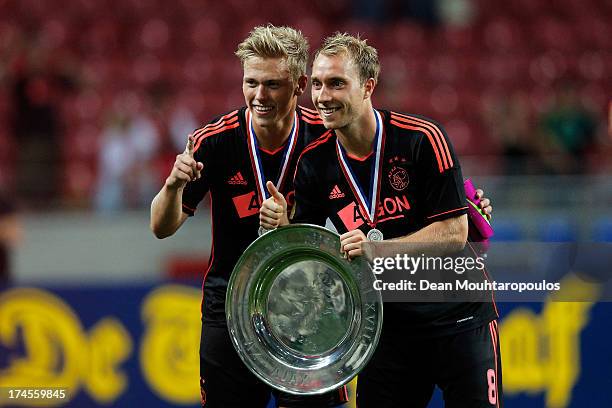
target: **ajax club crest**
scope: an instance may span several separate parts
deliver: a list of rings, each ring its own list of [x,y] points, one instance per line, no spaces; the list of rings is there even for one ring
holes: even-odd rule
[[[409,183],[409,179],[408,172],[404,168],[397,166],[393,166],[389,172],[388,176],[391,186],[397,191],[403,191],[407,187]]]

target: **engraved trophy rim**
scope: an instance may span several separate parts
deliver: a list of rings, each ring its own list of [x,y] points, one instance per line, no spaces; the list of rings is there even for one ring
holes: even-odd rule
[[[300,395],[312,395],[325,393],[348,383],[369,361],[377,345],[382,326],[382,300],[380,292],[373,289],[375,277],[367,261],[361,257],[348,261],[340,256],[338,234],[320,226],[305,224],[294,224],[269,232],[255,240],[244,252],[236,264],[229,281],[226,297],[226,317],[231,340],[242,361],[263,382],[283,392]],[[287,314],[276,313],[277,302],[283,306],[297,304],[298,308]],[[316,316],[300,314],[301,309],[320,311]],[[317,278],[302,285],[299,278],[303,276]],[[284,302],[284,298],[297,292],[295,301]],[[334,296],[329,296],[329,290],[333,290]],[[316,309],[322,305],[328,305],[323,309]],[[311,320],[316,322],[306,326]]]

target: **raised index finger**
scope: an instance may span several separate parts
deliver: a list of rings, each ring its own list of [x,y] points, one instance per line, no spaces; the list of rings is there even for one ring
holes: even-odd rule
[[[192,134],[191,133],[188,137],[188,139],[184,153],[188,154],[189,156],[193,157],[194,153],[194,139]]]

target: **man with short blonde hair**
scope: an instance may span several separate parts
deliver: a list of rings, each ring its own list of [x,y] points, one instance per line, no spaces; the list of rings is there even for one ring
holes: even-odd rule
[[[254,29],[244,41],[239,44],[235,54],[240,60],[244,67],[245,62],[250,58],[254,57],[267,58],[282,58],[286,59],[288,69],[294,81],[297,82],[300,77],[306,75],[307,64],[309,55],[309,46],[307,41],[301,32],[289,27],[277,27],[270,24],[266,26],[259,26]]]
[[[320,48],[315,52],[314,59],[316,60],[319,55],[325,55],[329,56],[338,55],[344,53],[352,60],[357,67],[362,85],[368,78],[372,78],[377,82],[380,71],[380,64],[378,58],[378,53],[375,48],[367,44],[367,40],[361,39],[359,35],[354,37],[346,33],[337,32],[332,36],[326,38]]]
[[[377,246],[385,257],[395,257],[399,247],[408,255],[421,255],[421,248],[446,256],[463,250],[468,236],[467,204],[460,165],[449,138],[441,125],[425,117],[373,108],[372,96],[377,84],[379,65],[376,50],[358,37],[339,33],[327,39],[315,54],[311,76],[313,102],[328,132],[305,148],[298,163],[294,180],[295,194],[292,222],[324,225],[328,218],[340,233],[340,249],[349,259],[363,255],[365,242],[392,241],[396,246]],[[384,323],[377,349],[369,363],[358,377],[357,404],[360,408],[426,407],[436,385],[442,389],[446,407],[498,407],[502,406],[501,365],[497,325],[497,311],[489,293],[473,302],[437,302],[384,303]],[[261,212],[267,216],[261,221],[264,227],[275,227],[289,222],[286,215],[274,213],[273,197],[264,202]],[[486,280],[485,273],[476,278]]]
[[[200,201],[210,191],[213,232],[213,243],[208,271],[204,272],[200,358],[202,406],[208,408],[267,407],[271,388],[255,377],[241,361],[231,342],[225,318],[225,298],[230,275],[237,260],[258,235],[260,205],[272,191],[290,196],[293,189],[293,176],[298,157],[306,145],[326,131],[316,111],[299,106],[297,100],[307,86],[306,69],[308,54],[308,42],[300,32],[291,28],[268,25],[255,28],[238,47],[236,53],[243,66],[242,87],[246,105],[216,118],[190,135],[185,151],[178,155],[168,178],[151,205],[151,228],[158,239],[173,235],[194,212]],[[315,396],[296,396],[275,392],[277,404],[284,407],[334,407],[348,400],[346,389],[342,387],[334,392]],[[293,202],[289,199],[278,209],[286,212]]]

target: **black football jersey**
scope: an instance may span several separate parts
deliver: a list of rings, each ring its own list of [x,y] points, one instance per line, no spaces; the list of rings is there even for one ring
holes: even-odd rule
[[[380,110],[382,121],[382,159],[378,205],[376,209],[376,228],[382,232],[385,239],[397,238],[417,231],[434,222],[466,214],[467,208],[461,169],[450,142],[442,126],[424,117]],[[348,176],[340,163],[340,148],[337,143],[337,137],[333,131],[328,131],[305,148],[299,160],[295,178],[295,204],[291,222],[324,225],[328,217],[341,234],[358,228],[367,233],[371,229],[356,198],[354,183],[349,183]],[[424,335],[438,335],[461,330],[467,330],[487,323],[497,316],[494,303],[385,303],[385,312],[393,310],[400,311],[415,334]],[[345,156],[354,177],[366,196],[371,195],[374,154],[361,158]]]
[[[203,290],[204,298],[202,309],[203,320],[212,325],[225,325],[225,297],[228,281],[235,264],[247,247],[258,237],[260,200],[257,192],[253,161],[249,152],[248,134],[246,117],[247,109],[243,107],[217,118],[195,132],[194,155],[195,160],[203,163],[202,178],[187,184],[182,195],[183,211],[190,216],[194,215],[197,205],[210,192],[213,242],[208,270],[204,274]],[[298,158],[305,146],[326,131],[316,111],[301,107],[296,110],[297,118],[296,143],[287,165],[285,180],[278,190],[285,195],[290,209],[293,202],[293,178]],[[260,163],[266,179],[274,182],[278,180],[287,146],[283,146],[274,152],[259,149]]]

